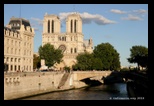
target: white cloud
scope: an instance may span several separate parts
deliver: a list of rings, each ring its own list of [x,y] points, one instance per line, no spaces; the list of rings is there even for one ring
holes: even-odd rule
[[[39,30],[38,26],[42,26],[43,24],[43,20],[42,20],[38,18],[33,18],[32,16],[31,21],[31,25],[34,29],[35,31],[39,31]]]
[[[125,14],[127,12],[123,11],[116,9],[111,9],[110,12],[118,14]]]
[[[79,13],[82,19],[82,23],[85,24],[91,24],[89,23],[93,22],[99,25],[113,24],[117,22],[110,20],[106,18],[101,15],[97,14],[90,14],[86,12],[82,13]],[[36,31],[40,30],[37,28],[39,24],[40,25],[42,26],[43,24],[43,19],[36,18],[32,17],[31,19],[32,23],[31,21],[32,24],[31,25]],[[66,22],[65,21],[66,17],[70,14],[75,13],[73,12],[65,12],[67,13],[63,12],[65,13],[59,13],[59,17],[61,21],[62,22]],[[61,22],[61,26],[62,28],[63,26]]]
[[[83,24],[88,24],[92,22],[94,22],[99,25],[113,24],[117,22],[108,19],[101,15],[97,14],[90,14],[86,12],[82,13],[79,13],[82,19]],[[70,14],[72,14],[72,12],[68,12],[66,13],[59,13],[59,16],[62,21],[66,19],[66,17]]]
[[[149,11],[142,9],[138,9],[140,10],[133,10],[134,13],[141,14],[147,13]]]
[[[124,17],[120,19],[125,20],[129,20],[133,21],[144,20],[138,16],[137,16],[130,14],[129,13],[128,17]]]
[[[43,20],[42,20],[38,18],[32,18],[34,17],[30,18],[35,21],[37,21],[38,25],[43,25]]]
[[[65,13],[59,13],[59,17],[61,21],[64,21],[69,14],[73,14],[73,12],[69,12]]]

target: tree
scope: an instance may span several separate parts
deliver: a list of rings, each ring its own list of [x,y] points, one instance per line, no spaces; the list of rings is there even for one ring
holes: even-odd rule
[[[148,48],[144,46],[138,45],[136,46],[132,46],[131,50],[130,48],[131,55],[130,53],[130,58],[127,58],[128,62],[133,63],[137,63],[138,68],[139,70],[139,66],[144,67],[148,68],[147,67],[148,63]]]
[[[77,58],[76,56],[77,62],[78,63],[74,66],[73,67],[80,70],[86,70],[90,69],[91,65],[92,65],[90,59],[91,61],[92,55],[87,52],[83,53],[78,54]]]
[[[40,45],[39,50],[40,59],[45,59],[45,62],[46,66],[50,67],[54,65],[56,63],[60,63],[62,61],[63,55],[62,51],[59,49],[55,49],[54,46],[48,43],[43,46],[41,46]]]
[[[100,58],[94,58],[93,56],[92,65],[92,69],[95,70],[103,70],[103,64]]]
[[[64,68],[65,71],[70,72],[70,67],[66,66]]]
[[[100,43],[102,44],[98,44],[94,49],[93,54],[94,52],[94,57],[97,58],[101,59],[101,61],[103,65],[103,70],[116,70],[120,69],[120,65],[119,54],[110,43]]]
[[[33,67],[34,69],[39,68],[41,67],[40,60],[39,55],[38,57],[35,53],[33,56]]]
[[[91,52],[91,54],[87,52],[83,53],[81,53],[76,57],[77,61],[77,64],[76,64],[72,66],[73,70],[101,70],[103,65],[100,59],[98,58],[94,58],[93,54]]]

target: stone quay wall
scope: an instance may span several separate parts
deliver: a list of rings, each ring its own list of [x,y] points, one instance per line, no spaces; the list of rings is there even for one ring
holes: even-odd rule
[[[64,73],[58,73],[52,72],[54,73],[44,72],[38,72],[32,73],[28,72],[30,73],[9,73],[5,75],[4,76],[4,100],[7,99],[13,99],[28,96],[37,94],[41,93],[48,92],[56,90],[61,79]]]
[[[66,90],[78,88],[89,86],[82,82],[81,83],[79,76],[83,75],[84,73],[87,75],[84,77],[89,77],[87,76],[88,74],[88,72],[70,72],[67,78],[63,78],[65,72],[22,72],[20,73],[4,73],[4,100],[11,100],[24,97],[40,94],[56,91]],[[59,84],[65,83],[59,89]],[[61,81],[65,79],[67,80],[62,82]],[[90,75],[93,73],[97,73],[96,72],[92,72]],[[107,74],[105,73],[104,75],[106,76]],[[100,71],[99,73],[101,73]],[[102,73],[104,73],[103,71]],[[108,73],[110,73],[109,71]]]

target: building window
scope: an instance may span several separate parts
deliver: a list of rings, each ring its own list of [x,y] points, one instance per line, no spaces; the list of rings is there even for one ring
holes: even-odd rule
[[[71,52],[72,54],[73,50],[71,47]]]
[[[54,33],[54,21],[52,19],[52,33]]]
[[[11,64],[10,69],[11,67],[11,72],[13,70],[13,66]]]
[[[74,31],[76,34],[76,21],[75,19],[74,26]]]
[[[62,37],[62,41],[66,40],[64,39],[66,38]]]
[[[20,70],[20,64],[18,67],[18,70]]]
[[[15,46],[17,46],[17,41],[15,41]]]
[[[16,57],[14,61],[15,61],[16,63],[17,59]]]
[[[73,23],[72,19],[71,22],[71,32],[72,34]]]
[[[74,47],[74,53],[78,52],[77,51],[76,47],[75,49]]]
[[[48,20],[48,28],[47,26],[48,30],[48,33],[50,33],[50,20]]]
[[[16,72],[16,64],[14,67],[14,68]]]
[[[13,58],[11,58],[11,62],[13,62]]]

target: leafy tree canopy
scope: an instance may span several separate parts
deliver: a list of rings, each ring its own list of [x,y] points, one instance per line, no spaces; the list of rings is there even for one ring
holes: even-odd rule
[[[53,66],[55,63],[60,63],[62,61],[63,55],[62,51],[59,49],[55,49],[54,46],[48,43],[43,46],[41,46],[40,45],[39,50],[40,59],[45,59],[45,64],[49,67]]]
[[[102,63],[103,63],[103,70],[116,70],[120,69],[120,65],[119,54],[110,43],[102,43],[98,45],[94,48],[94,49],[93,53],[95,58],[97,58],[101,59]]]
[[[144,46],[138,45],[134,46],[132,46],[132,48],[130,50],[131,53],[129,58],[127,58],[128,62],[133,63],[137,63],[138,67],[140,67],[138,66],[147,67],[148,61],[148,48]]]
[[[40,68],[41,64],[40,65],[40,60],[39,55],[38,57],[35,53],[33,56],[33,67],[34,69],[39,68]]]

